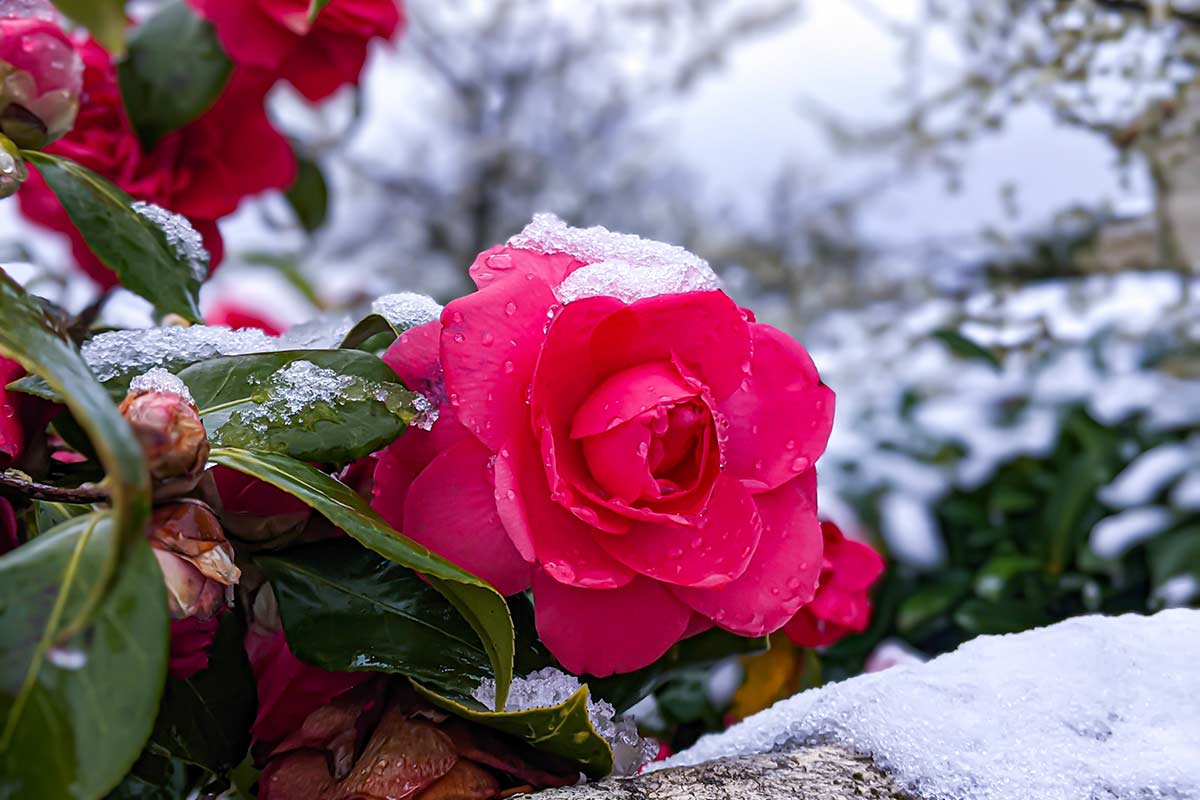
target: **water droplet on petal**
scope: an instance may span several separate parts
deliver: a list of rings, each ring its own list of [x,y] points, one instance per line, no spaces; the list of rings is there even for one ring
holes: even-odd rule
[[[511,301],[506,304],[505,309],[506,315],[510,316],[514,315],[517,309],[516,303]]]
[[[510,360],[504,362],[503,369],[506,374],[511,374],[515,369],[515,364]]]
[[[680,558],[683,554],[683,549],[676,547],[669,549],[667,553],[668,557],[673,559]]]
[[[491,346],[494,342],[494,337],[492,333],[488,332],[484,332],[481,337],[481,344],[484,346]]]
[[[465,339],[464,334],[460,333],[454,333],[453,336],[453,340],[458,343],[462,343]]]

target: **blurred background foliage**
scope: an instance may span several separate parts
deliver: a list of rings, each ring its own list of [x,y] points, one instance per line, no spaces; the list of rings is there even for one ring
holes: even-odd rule
[[[946,651],[976,635],[1017,631],[1082,613],[1144,611],[1200,603],[1200,329],[1195,268],[1200,255],[1200,104],[1196,90],[1200,40],[1200,3],[1177,0],[847,0],[837,3],[791,0],[406,0],[409,28],[396,44],[375,50],[364,85],[316,109],[282,87],[272,99],[272,112],[306,159],[300,180],[290,193],[247,203],[222,226],[230,253],[203,300],[232,301],[290,322],[396,289],[417,289],[444,300],[468,289],[466,269],[477,252],[516,233],[536,210],[683,244],[711,261],[739,301],[801,338],[839,398],[838,423],[820,471],[823,512],[886,554],[890,568],[876,589],[871,628],[819,652],[798,650],[778,636],[770,653],[679,675],[638,708],[644,722],[674,748],[807,685]],[[63,241],[29,231],[8,203],[0,212],[0,254],[33,289],[78,309],[93,291],[74,276]],[[147,315],[136,299],[119,297],[104,312],[122,325]]]

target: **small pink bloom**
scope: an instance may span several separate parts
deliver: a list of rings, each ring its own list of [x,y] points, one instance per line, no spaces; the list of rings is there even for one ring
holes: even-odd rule
[[[871,608],[868,590],[884,571],[883,560],[875,550],[863,543],[847,539],[833,523],[827,521],[820,524],[824,540],[824,557],[818,590],[812,602],[800,610],[784,628],[785,633],[795,644],[806,647],[814,647],[830,645],[852,632],[862,632],[869,625]]]
[[[326,98],[343,85],[356,85],[365,62],[369,42],[375,38],[390,39],[402,25],[403,18],[398,0],[336,0],[328,4],[311,23],[308,18],[309,0],[188,0],[191,6],[214,25],[221,43],[235,63],[275,75],[289,82],[309,100],[316,101]]]
[[[186,680],[207,667],[209,659],[209,651],[214,637],[220,625],[219,615],[205,619],[193,617],[170,621],[170,645],[168,671],[172,678]]]
[[[250,308],[231,301],[223,301],[216,304],[205,316],[206,324],[225,326],[237,330],[251,328],[258,329],[271,336],[279,336],[287,327]]]
[[[82,85],[83,66],[74,44],[54,20],[37,16],[7,17],[0,7],[0,131],[22,147],[39,149],[62,136],[71,129],[77,113]]]
[[[823,451],[832,425],[833,398],[804,349],[784,333],[754,321],[721,291],[701,290],[624,299],[601,293],[559,301],[566,281],[585,264],[610,260],[596,250],[512,245],[483,252],[470,269],[479,291],[449,303],[439,321],[407,332],[385,357],[406,385],[441,402],[441,416],[431,432],[409,431],[379,456],[373,505],[395,526],[509,594],[533,586],[539,636],[568,670],[600,676],[637,669],[654,661],[681,638],[712,625],[749,637],[777,631],[814,595],[823,543],[816,516],[814,462]],[[619,250],[630,243],[605,232],[600,237]],[[566,239],[589,235],[562,229]]]

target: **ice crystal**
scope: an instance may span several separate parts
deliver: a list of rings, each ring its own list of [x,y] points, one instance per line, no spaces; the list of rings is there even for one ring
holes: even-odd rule
[[[154,204],[143,201],[135,201],[132,205],[132,210],[153,224],[161,230],[176,256],[187,263],[194,278],[199,282],[203,282],[209,274],[210,256],[204,247],[202,237],[195,229],[187,218]]]
[[[719,288],[719,280],[705,261],[681,247],[612,231],[600,226],[583,229],[570,227],[555,215],[543,213],[535,216],[522,232],[509,240],[509,246],[544,253],[566,253],[587,264],[567,277],[557,289],[558,298],[564,303],[591,296],[614,296],[628,303],[640,299],[666,294],[714,290]]]
[[[614,773],[618,775],[633,775],[656,754],[657,747],[651,740],[640,738],[633,717],[617,717],[614,707],[605,701],[596,701],[589,698],[587,706],[589,718],[597,733],[610,744],[614,755]],[[552,667],[548,667],[523,677],[513,677],[504,711],[520,711],[559,705],[571,697],[582,685],[577,678]],[[490,710],[495,704],[495,680],[485,678],[471,695]]]
[[[83,344],[82,354],[98,380],[106,381],[124,374],[143,372],[154,367],[172,368],[219,356],[273,351],[277,349],[276,340],[257,329],[232,330],[226,326],[197,326],[187,327],[165,327],[111,331],[98,334]]]
[[[338,373],[305,360],[296,360],[274,372],[267,380],[264,393],[254,395],[256,406],[238,412],[238,420],[263,434],[270,427],[287,425],[300,422],[306,411],[316,406],[337,406],[346,400],[346,392],[362,380]]]
[[[1083,798],[1179,800],[1200,797],[1200,695],[1196,682],[1196,666],[1200,661],[1200,610],[1175,609],[1152,616],[1083,617],[1018,634],[981,637],[925,664],[897,667],[808,691],[787,699],[720,734],[703,737],[695,746],[652,768],[694,764],[720,757],[767,752],[807,743],[833,742],[870,756],[916,795],[928,800],[1073,800]]]
[[[395,328],[403,330],[433,321],[440,317],[443,307],[429,296],[411,292],[383,295],[371,303],[372,312],[383,317]]]
[[[194,402],[189,390],[185,383],[176,376],[164,369],[156,367],[134,378],[129,384],[129,392],[133,394],[145,392],[153,392],[175,394],[190,402]]]
[[[412,402],[413,409],[416,413],[410,424],[424,431],[430,431],[439,418],[439,408],[422,394],[414,394]]]

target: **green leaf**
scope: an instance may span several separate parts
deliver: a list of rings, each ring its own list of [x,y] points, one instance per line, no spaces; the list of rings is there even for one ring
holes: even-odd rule
[[[603,678],[585,677],[596,696],[609,702],[619,711],[624,711],[668,681],[689,671],[706,667],[730,655],[747,655],[766,651],[769,647],[767,637],[752,638],[740,637],[719,629],[713,629],[679,642],[655,663],[634,672]]]
[[[996,353],[982,346],[952,329],[947,328],[934,331],[931,335],[943,343],[957,357],[970,360],[979,360],[987,363],[999,371],[1002,365]]]
[[[284,195],[293,209],[302,227],[311,234],[321,227],[327,218],[328,208],[328,186],[319,165],[314,161],[297,153],[297,174],[295,180]]]
[[[373,313],[366,316],[356,324],[345,336],[338,347],[345,349],[366,349],[362,347],[369,341],[373,341],[380,336],[385,346],[390,345],[399,335],[403,331],[398,331],[386,318],[379,314]]]
[[[116,531],[109,556],[103,563],[92,601],[87,608],[93,607],[112,582],[128,548],[143,540],[145,526],[149,518],[150,494],[149,480],[140,446],[126,422],[98,383],[77,351],[36,301],[0,269],[0,344],[0,353],[16,360],[28,371],[40,375],[51,389],[62,397],[72,416],[86,434],[106,472],[116,523]],[[0,558],[0,583],[4,580],[4,558]],[[38,602],[37,598],[27,598],[22,602],[29,604]]]
[[[106,796],[104,800],[176,800],[192,797],[205,784],[203,771],[180,760],[144,752],[132,769],[115,789]]]
[[[479,641],[463,624],[463,618],[449,602],[410,569],[386,559],[346,538],[304,546],[256,559],[272,583],[291,651],[304,662],[332,671],[370,670],[404,674],[446,690],[468,695],[485,678],[491,677],[488,656]]]
[[[76,518],[6,555],[0,562],[0,712],[7,726],[0,742],[0,798],[96,798],[115,786],[135,761],[154,723],[167,666],[168,620],[161,572],[147,542],[141,538],[131,546],[128,561],[96,613],[92,627],[80,636],[62,640],[63,622],[80,613],[101,573],[102,565],[117,534],[111,513],[104,512]]]
[[[245,758],[250,744],[250,729],[257,712],[256,682],[244,648],[245,625],[240,616],[232,613],[225,616],[209,648],[209,666],[187,679],[168,678],[148,747],[149,751],[198,766],[215,776],[224,776]]]
[[[1190,574],[1200,578],[1200,523],[1180,528],[1150,540],[1146,546],[1149,565],[1156,587],[1173,577]]]
[[[297,460],[277,454],[259,454],[228,448],[214,448],[210,455],[212,461],[260,479],[300,499],[363,545],[390,560],[420,572],[466,618],[487,651],[497,684],[497,703],[504,704],[512,677],[514,652],[514,634],[512,620],[503,598],[485,582],[433,553],[394,530],[355,492],[335,479]]]
[[[995,556],[983,565],[975,575],[974,590],[979,597],[989,600],[999,600],[1010,579],[1023,573],[1039,571],[1042,565],[1038,560],[1027,556],[1010,554]]]
[[[94,254],[113,271],[124,287],[148,300],[162,313],[175,313],[193,322],[201,321],[196,298],[202,276],[196,275],[186,256],[169,243],[163,230],[149,219],[133,210],[131,197],[106,179],[69,159],[37,151],[23,151],[23,155],[37,167]]]
[[[221,47],[212,24],[200,17],[182,0],[172,0],[135,28],[129,39],[127,56],[117,69],[124,105],[145,150],[151,150],[165,134],[183,127],[198,118],[216,102],[232,73],[233,65]]]
[[[310,24],[314,22],[319,14],[332,0],[310,0],[307,18]]]
[[[66,16],[87,29],[94,39],[115,57],[120,56],[124,51],[127,20],[124,8],[125,0],[52,0],[53,4]]]
[[[1021,631],[1042,625],[1048,624],[1051,620],[1044,610],[1032,605],[1010,600],[991,601],[975,598],[970,598],[961,604],[954,614],[954,621],[973,636],[1009,633]]]
[[[971,583],[970,575],[962,570],[950,570],[940,575],[936,583],[923,587],[907,597],[901,604],[897,611],[896,622],[897,629],[903,634],[907,634],[937,618],[945,615],[968,593]]]
[[[27,535],[31,538],[51,530],[72,518],[85,515],[93,512],[91,506],[37,500],[32,503],[27,518]]]
[[[537,749],[569,760],[590,777],[601,778],[611,773],[614,766],[612,749],[592,725],[587,710],[589,690],[586,684],[560,705],[519,711],[490,711],[473,699],[446,697],[414,681],[414,686],[419,693],[434,704],[455,715],[521,739]]]
[[[215,358],[192,365],[178,373],[195,399],[212,444],[265,452],[283,453],[304,461],[342,463],[366,456],[395,440],[420,413],[423,399],[398,383],[395,373],[379,357],[357,350],[302,350]],[[344,377],[346,385],[336,392],[336,399],[317,396],[303,398],[303,408],[296,410],[286,388],[271,379],[276,372],[296,362],[308,362]]]

